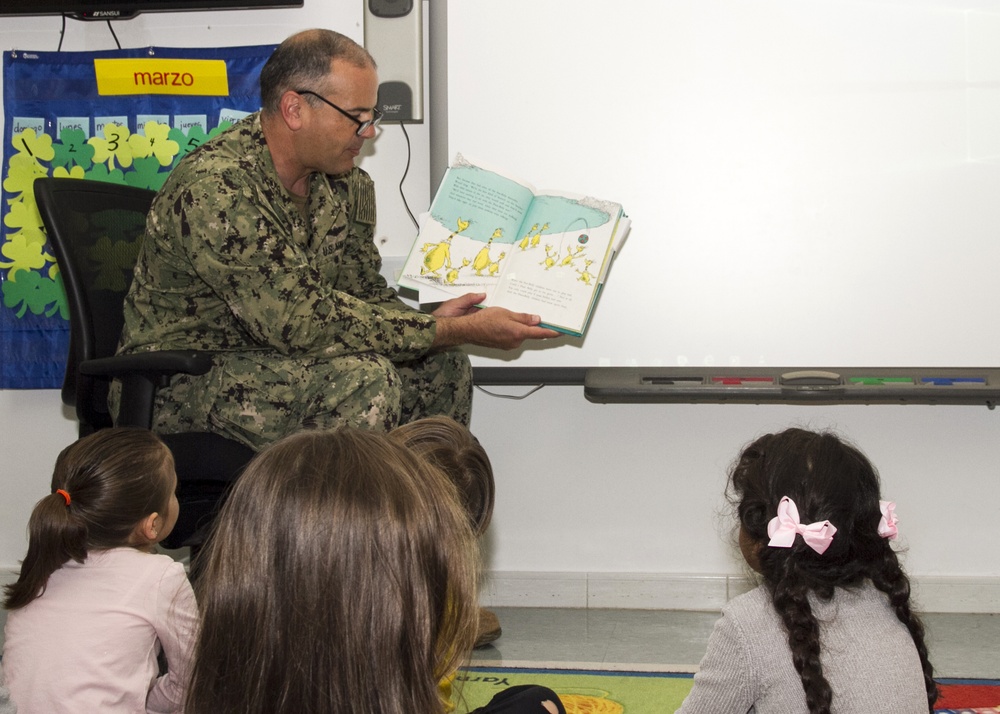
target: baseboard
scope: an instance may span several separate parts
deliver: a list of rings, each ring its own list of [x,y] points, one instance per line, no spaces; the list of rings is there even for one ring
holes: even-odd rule
[[[485,606],[594,608],[621,609],[656,609],[718,611],[730,599],[754,587],[754,583],[746,577],[726,575],[696,575],[643,573],[513,572],[490,572],[483,583],[482,601]],[[915,602],[920,611],[950,613],[1000,613],[1000,577],[926,577],[912,578]]]
[[[912,578],[913,594],[919,609],[924,612],[947,613],[1000,613],[1000,577],[961,577],[927,576],[918,578]]]
[[[514,572],[488,572],[483,583],[482,601],[485,606],[590,608],[595,609],[651,609],[717,611],[730,599],[754,587],[754,583],[746,577],[729,575],[697,575],[644,573]],[[1000,613],[1000,577],[967,577],[925,576],[911,578],[915,603],[919,611],[939,613]],[[0,586],[16,581],[17,570],[0,568]]]

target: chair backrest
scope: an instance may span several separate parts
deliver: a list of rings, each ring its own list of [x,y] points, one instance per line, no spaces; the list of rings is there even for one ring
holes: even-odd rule
[[[146,216],[155,195],[154,191],[123,185],[80,179],[46,177],[34,181],[34,193],[50,245],[55,255],[65,287],[70,315],[70,347],[62,391],[63,402],[76,408],[81,436],[113,424],[107,405],[108,381],[79,374],[80,361],[115,355],[123,324],[123,302],[132,280],[137,255],[145,230]]]

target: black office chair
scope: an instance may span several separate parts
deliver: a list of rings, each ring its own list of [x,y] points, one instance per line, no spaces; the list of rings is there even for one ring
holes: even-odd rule
[[[135,426],[152,429],[154,394],[176,374],[205,374],[212,365],[212,353],[189,351],[165,351],[115,356],[123,324],[123,302],[132,280],[134,267],[154,192],[125,185],[70,178],[38,178],[34,183],[35,198],[63,279],[70,313],[70,346],[61,394],[63,402],[75,409],[81,437],[110,426]],[[254,452],[244,445],[207,431],[159,435],[173,452],[178,478],[179,519],[171,535],[162,544],[169,548],[189,546],[196,552],[230,484],[236,479]],[[120,414],[114,420],[106,403],[111,380],[120,379],[122,386]]]

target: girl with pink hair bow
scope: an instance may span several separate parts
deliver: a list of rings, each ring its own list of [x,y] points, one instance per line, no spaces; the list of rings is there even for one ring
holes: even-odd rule
[[[728,602],[712,634],[692,690],[677,714],[728,713],[829,714],[833,712],[888,711],[917,714],[931,711],[938,695],[920,621],[910,605],[910,584],[890,543],[898,534],[894,503],[881,500],[878,472],[860,451],[833,434],[790,429],[758,438],[743,450],[730,472],[727,494],[738,519],[740,549],[749,566],[760,575],[760,586]]]

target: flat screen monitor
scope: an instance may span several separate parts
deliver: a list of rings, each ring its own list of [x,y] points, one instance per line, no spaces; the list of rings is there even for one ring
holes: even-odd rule
[[[145,12],[167,12],[205,10],[302,7],[304,0],[3,0],[0,4],[0,15],[11,16],[45,15],[60,14],[83,20],[104,20],[127,19]]]

